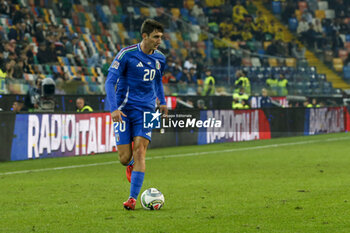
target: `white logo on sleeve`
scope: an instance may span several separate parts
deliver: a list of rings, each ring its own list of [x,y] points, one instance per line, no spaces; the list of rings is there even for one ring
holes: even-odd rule
[[[156,62],[156,69],[159,70],[160,70],[161,66],[159,61],[157,59]]]
[[[117,69],[118,69],[120,63],[116,60],[115,60],[112,65],[112,68]]]
[[[142,62],[139,62],[136,67],[143,67],[143,66]]]

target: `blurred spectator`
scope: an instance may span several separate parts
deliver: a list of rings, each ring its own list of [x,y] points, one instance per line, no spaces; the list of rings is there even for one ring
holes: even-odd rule
[[[0,68],[3,72],[5,69],[5,65],[6,63],[4,58],[3,51],[0,50]]]
[[[203,26],[207,26],[208,24],[208,16],[207,18],[203,12],[200,12],[199,16],[197,17],[197,21],[199,25],[203,27]]]
[[[321,106],[317,103],[317,99],[316,98],[312,98],[311,104],[308,100],[307,103],[304,103],[304,107],[306,105],[307,108],[318,108]]]
[[[11,26],[8,34],[8,40],[13,40],[11,39],[18,41],[22,40],[24,35],[24,30],[22,29],[21,22],[19,21],[17,21],[15,25],[14,23],[14,26]]]
[[[333,2],[334,5],[335,15],[340,18],[344,18],[347,17],[346,10],[346,8],[343,0],[338,0],[334,1],[331,1],[329,2]]]
[[[15,60],[10,60],[10,61],[6,63],[5,67],[6,71],[5,73],[7,74],[7,78],[13,78],[14,68],[15,64],[16,64]]]
[[[294,1],[287,1],[287,3],[286,7],[285,7],[282,15],[281,16],[284,23],[288,23],[288,20],[293,17],[295,10],[297,7],[297,3]]]
[[[188,84],[193,83],[193,80],[191,79],[191,75],[188,69],[184,68],[182,75],[179,81],[179,83],[184,83]]]
[[[177,82],[176,78],[174,77],[170,71],[165,71],[164,73],[164,77],[163,75],[162,80],[163,84],[172,84]]]
[[[260,104],[261,108],[268,108],[272,107],[272,101],[270,97],[269,98],[267,89],[263,88],[261,92]]]
[[[50,44],[49,42],[49,48],[48,46],[46,54],[48,55],[48,63],[53,63],[58,61],[57,58],[56,48],[55,43],[51,42]]]
[[[242,35],[240,31],[239,31],[237,26],[235,25],[233,25],[232,30],[228,33],[230,33],[229,36],[230,34],[230,39],[234,41],[238,40],[242,40]]]
[[[15,39],[11,39],[9,43],[6,45],[8,45],[8,49],[10,52],[11,53],[16,54],[16,51],[17,43]]]
[[[249,109],[250,107],[248,103],[248,99],[241,99],[240,101],[236,98],[237,99],[233,99],[232,104],[232,109]]]
[[[280,27],[279,27],[276,32],[275,35],[274,39],[277,41],[280,40],[280,41],[284,41],[285,40],[284,38],[284,34],[286,33],[284,33],[282,28]]]
[[[24,64],[23,60],[19,59],[15,65],[14,64],[13,71],[13,78],[20,80],[23,80],[24,78],[23,76]]]
[[[312,23],[313,17],[310,11],[306,8],[305,8],[303,12],[301,17],[309,24],[310,23]]]
[[[264,23],[267,23],[268,21],[267,16],[264,15],[264,13],[263,15],[261,11],[257,11],[257,17],[255,19],[256,24],[257,23],[261,22],[262,19]]]
[[[162,81],[164,85],[164,91],[165,95],[169,95],[176,94],[178,92],[178,88],[176,84],[177,82],[176,78],[175,78],[169,70],[168,70],[166,71],[165,72],[163,78],[162,76]],[[184,88],[180,85],[179,86],[180,88]],[[184,92],[186,91],[182,90],[180,90]]]
[[[244,17],[249,14],[248,13],[246,9],[242,6],[240,1],[237,1],[235,7],[234,5],[232,12],[233,10],[233,14],[232,16],[234,23],[239,23],[244,20]]]
[[[305,47],[301,48],[300,46],[297,46],[293,48],[292,51],[292,56],[296,58],[297,60],[301,60],[305,59],[305,49],[306,51]]]
[[[338,54],[338,50],[344,47],[344,43],[341,37],[340,38],[340,34],[339,31],[337,31],[334,36],[332,42],[333,40],[333,48],[332,48],[334,53],[337,54]]]
[[[56,85],[55,92],[56,95],[65,95],[66,93],[64,89],[65,82],[64,79],[63,79],[59,77],[59,79],[58,77],[55,81]]]
[[[188,57],[184,63],[184,64],[183,68],[188,70],[192,68],[196,68],[196,64],[194,62],[192,57]]]
[[[59,40],[54,42],[55,48],[55,53],[57,56],[61,56],[62,57],[66,55],[65,44],[60,41],[62,40]]]
[[[9,17],[10,13],[10,7],[7,1],[5,0],[1,0],[0,3],[0,14],[8,15]]]
[[[27,111],[27,110],[24,105],[24,102],[21,100],[17,100],[13,102],[12,109],[13,112],[18,113],[22,111]]]
[[[24,63],[27,64],[34,64],[34,54],[33,52],[34,48],[32,44],[28,44],[22,51],[23,55],[24,53],[26,57],[26,59],[24,59]]]
[[[314,11],[318,10],[318,0],[308,0],[307,3],[308,3],[308,7],[311,11],[312,12],[316,12]]]
[[[242,86],[239,90],[239,92],[233,93],[233,100],[237,101],[235,102],[237,103],[241,103],[242,100],[248,100],[249,98],[249,96],[246,92],[245,94],[245,90]]]
[[[169,22],[170,22],[169,25],[170,32],[171,31],[181,31],[182,27],[182,23],[179,19],[178,21],[178,17],[172,16]]]
[[[157,16],[154,19],[164,25],[164,28],[168,28],[169,25],[168,20],[168,16],[165,15],[164,12],[165,11],[163,7],[160,7],[156,9]]]
[[[276,56],[277,52],[277,44],[275,40],[272,40],[270,45],[267,47],[266,54],[273,56]]]
[[[212,75],[212,74],[211,70],[207,69],[205,72],[205,76],[206,76],[204,81],[204,85],[202,95],[207,96],[216,94],[215,93],[215,79]]]
[[[43,28],[42,23],[41,24],[40,22],[36,24],[35,31],[35,37],[38,43],[40,44],[44,42],[45,40],[44,32]]]
[[[323,32],[322,24],[321,23],[320,19],[316,18],[313,20],[313,27],[316,32],[322,34]]]
[[[249,41],[253,39],[253,36],[249,28],[245,28],[247,29],[244,29],[242,33],[242,37],[244,41]]]
[[[35,24],[34,18],[29,15],[31,14],[26,14],[25,18],[23,22],[24,22],[24,31],[25,35],[27,35],[31,36],[35,34],[34,26]]]
[[[69,18],[71,14],[72,6],[72,1],[68,0],[61,0],[57,2],[57,6],[59,10],[59,11],[61,14],[62,18]]]
[[[309,29],[309,25],[307,21],[303,18],[299,21],[297,29],[297,34],[299,38],[303,38],[304,37],[304,33]]]
[[[93,111],[92,107],[88,105],[85,103],[85,99],[82,97],[80,97],[76,99],[76,106],[77,112],[93,112]]]
[[[271,95],[277,95],[278,91],[278,79],[276,79],[275,75],[272,74],[266,81],[266,83],[269,88]]]
[[[39,63],[44,64],[49,63],[50,61],[50,56],[52,55],[48,54],[48,52],[47,47],[45,42],[42,42],[39,46],[38,52],[36,56],[38,60]]]
[[[307,42],[307,45],[313,48],[314,48],[317,35],[316,30],[315,32],[314,27],[312,23],[309,23],[309,28],[305,33],[304,31],[304,36],[303,34],[306,44]]]
[[[197,80],[198,82],[199,80],[196,69],[193,67],[189,70],[189,71],[191,79],[191,83],[197,84]]]
[[[18,23],[18,22],[20,23],[24,22],[25,18],[28,13],[28,8],[24,7],[21,7],[19,10],[15,11],[14,16],[13,14],[12,22],[14,25]]]
[[[203,9],[199,6],[197,5],[199,4],[195,4],[192,9],[190,13],[192,16],[198,18],[198,17],[202,12],[203,14]]]
[[[197,102],[197,108],[202,110],[206,110],[207,108],[205,104],[205,101],[202,99],[198,99]]]
[[[66,53],[71,54],[73,54],[76,49],[78,48],[78,44],[79,40],[78,34],[75,33],[73,36],[72,41],[70,41],[68,40],[65,45],[66,49]]]
[[[39,108],[39,103],[41,95],[41,91],[42,81],[44,78],[43,76],[38,76],[35,82],[35,86],[34,87],[30,87],[25,98],[25,105],[29,112]]]
[[[250,81],[248,77],[246,77],[245,73],[241,70],[237,70],[235,76],[236,74],[236,80],[234,84],[235,88],[235,91],[233,92],[237,93],[239,92],[241,88],[243,88],[245,93],[249,95],[251,94],[251,88]]]
[[[102,50],[97,51],[99,52],[93,54],[89,59],[88,57],[88,66],[91,67],[102,67],[102,61],[104,58],[104,54]]]
[[[285,77],[285,75],[281,73],[279,76],[279,77],[277,85],[278,85],[277,94],[279,96],[287,96],[288,94],[288,88],[287,90],[288,81]]]
[[[123,24],[126,30],[129,31],[135,31],[134,25],[135,27],[136,23],[135,25],[135,18],[134,13],[133,11],[129,12],[129,10],[126,14],[125,18],[123,22],[124,22]]]
[[[247,0],[246,3],[246,9],[249,15],[255,15],[257,11],[257,8],[253,2],[253,0]]]

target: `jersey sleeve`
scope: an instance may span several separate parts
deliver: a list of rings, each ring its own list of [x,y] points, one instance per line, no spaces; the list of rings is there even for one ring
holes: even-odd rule
[[[105,84],[105,89],[108,101],[109,101],[110,107],[111,112],[112,112],[118,109],[117,99],[116,92],[116,83],[117,85],[119,79],[124,77],[124,75],[126,68],[126,59],[124,55],[120,60],[118,58],[119,54],[118,54],[112,63],[108,70],[108,73],[107,78]]]
[[[166,105],[166,103],[165,99],[163,86],[162,79],[163,74],[165,66],[165,62],[166,61],[162,62],[161,67],[161,73],[160,77],[156,80],[157,88],[157,96],[160,102],[160,105]]]

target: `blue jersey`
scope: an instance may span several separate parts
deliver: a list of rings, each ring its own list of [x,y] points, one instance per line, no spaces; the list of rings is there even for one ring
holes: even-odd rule
[[[161,105],[166,105],[162,82],[162,75],[165,65],[165,56],[159,51],[155,49],[154,53],[149,55],[144,53],[141,49],[139,44],[135,44],[121,50],[114,59],[108,71],[109,71],[105,85],[106,94],[111,107],[111,111],[127,109],[128,110],[136,109],[142,111],[154,111],[156,104],[156,98],[158,97]]]

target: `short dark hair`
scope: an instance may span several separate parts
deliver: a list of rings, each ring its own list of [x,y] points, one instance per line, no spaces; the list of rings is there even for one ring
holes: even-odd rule
[[[152,33],[155,30],[163,33],[164,31],[164,26],[160,23],[152,19],[146,19],[143,23],[141,27],[141,36],[144,32],[145,33],[148,35]]]

